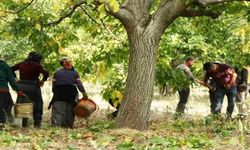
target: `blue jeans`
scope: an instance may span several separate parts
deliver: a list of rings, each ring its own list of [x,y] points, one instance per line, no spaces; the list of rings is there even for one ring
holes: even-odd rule
[[[212,114],[219,114],[221,111],[222,106],[225,95],[227,96],[228,104],[227,108],[227,112],[226,112],[228,116],[231,116],[234,110],[235,103],[237,92],[237,91],[236,87],[233,87],[229,89],[223,88],[217,88],[215,92],[214,93],[214,99],[213,99],[214,101],[211,106],[211,110]]]

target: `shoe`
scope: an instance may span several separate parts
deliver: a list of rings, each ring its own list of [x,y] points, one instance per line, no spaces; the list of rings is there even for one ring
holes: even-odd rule
[[[34,121],[34,127],[36,128],[40,128],[41,126],[41,121]]]

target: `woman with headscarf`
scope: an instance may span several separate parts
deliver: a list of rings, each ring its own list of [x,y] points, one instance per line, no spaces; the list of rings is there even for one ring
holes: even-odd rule
[[[54,74],[53,79],[52,89],[53,93],[53,97],[49,107],[49,109],[52,105],[52,117],[51,124],[55,126],[59,126],[67,128],[73,128],[75,117],[73,110],[73,109],[77,103],[78,98],[78,94],[77,87],[82,94],[84,99],[87,99],[88,97],[81,81],[78,73],[73,67],[70,59],[65,57],[61,59],[60,64],[63,67],[60,69]]]

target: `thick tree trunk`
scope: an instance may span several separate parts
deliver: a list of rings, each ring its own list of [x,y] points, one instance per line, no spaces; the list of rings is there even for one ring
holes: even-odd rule
[[[116,121],[119,128],[120,127],[127,127],[135,129],[142,130],[147,129],[148,125],[149,116],[150,108],[152,100],[155,74],[156,56],[159,43],[159,38],[155,38],[153,33],[146,30],[142,30],[142,28],[135,30],[131,33],[128,33],[129,42],[130,48],[130,56],[128,74],[126,82],[126,88],[124,98]]]

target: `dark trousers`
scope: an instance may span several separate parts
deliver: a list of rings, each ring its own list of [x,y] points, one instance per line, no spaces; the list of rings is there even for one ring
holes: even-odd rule
[[[190,89],[189,87],[185,87],[185,88],[178,90],[179,98],[179,102],[176,109],[176,113],[180,114],[184,114],[185,109],[187,101],[188,101],[188,98],[190,93]]]
[[[34,125],[36,126],[40,126],[42,121],[43,109],[43,102],[42,97],[41,90],[38,84],[32,81],[21,81],[17,83],[19,87],[30,100],[33,104],[33,115]],[[18,98],[17,103],[23,103],[28,102],[27,99],[22,99]],[[25,118],[23,120],[23,126],[27,126],[28,120],[29,119]]]
[[[12,120],[11,110],[13,105],[13,101],[9,92],[0,92],[0,123],[6,123],[6,121],[11,122]]]
[[[217,114],[221,113],[221,107],[219,110],[219,107],[216,111],[215,109],[217,104],[216,105],[215,94],[215,90],[212,91],[211,89],[209,92],[210,106],[211,115],[212,114]]]
[[[73,128],[74,123],[75,119],[75,116],[73,110],[74,107],[72,103],[67,102],[63,101],[54,101],[52,105],[52,116],[51,121],[52,125],[57,126],[59,126],[67,128]]]
[[[223,88],[217,88],[215,91],[214,96],[214,100],[211,107],[211,112],[214,114],[219,114],[221,111],[222,106],[224,97],[225,97],[225,95],[227,96],[228,104],[227,108],[227,112],[226,112],[228,116],[231,116],[234,110],[235,103],[236,97],[237,92],[236,87],[234,87],[229,89]]]

